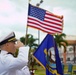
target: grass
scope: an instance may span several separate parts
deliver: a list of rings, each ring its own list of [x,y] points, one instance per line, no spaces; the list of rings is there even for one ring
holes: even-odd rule
[[[35,70],[36,68],[35,73],[34,75],[45,75],[45,70],[40,66],[34,66],[34,68]],[[31,68],[31,67],[30,66],[30,68]]]
[[[45,70],[40,66],[38,66],[36,72],[35,70],[35,75],[45,75]]]
[[[35,74],[33,75],[46,75],[45,70],[40,66],[37,66],[33,67],[37,70],[35,70]],[[68,67],[69,66],[65,65],[64,73],[67,73],[68,71]],[[72,74],[75,69],[76,71],[76,65],[73,65]]]

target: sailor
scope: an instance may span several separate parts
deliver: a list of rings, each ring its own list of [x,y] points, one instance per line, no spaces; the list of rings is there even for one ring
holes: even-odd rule
[[[15,33],[13,32],[12,32],[8,33],[8,34],[3,36],[3,37],[0,38],[0,51],[1,49],[0,56],[0,75],[30,75],[29,69],[27,65],[28,65],[28,57],[29,47],[24,45],[22,42],[18,41],[17,40],[15,36]],[[18,55],[19,56],[15,57],[12,55],[16,52],[17,48],[19,50]]]

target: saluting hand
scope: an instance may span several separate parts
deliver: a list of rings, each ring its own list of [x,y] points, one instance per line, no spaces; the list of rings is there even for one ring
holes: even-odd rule
[[[15,45],[17,49],[20,47],[26,46],[20,41],[17,41],[17,43]]]

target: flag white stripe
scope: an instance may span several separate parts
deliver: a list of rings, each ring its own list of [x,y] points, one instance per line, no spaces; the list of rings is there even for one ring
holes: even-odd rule
[[[55,28],[56,31],[51,30],[51,27],[50,30],[48,30],[45,28],[39,26],[35,24],[29,23],[28,22],[28,26],[32,26],[38,28],[39,28],[50,33],[50,32],[54,33],[55,32],[56,34],[57,30],[58,32],[62,32],[58,30],[56,29]],[[53,27],[52,29],[54,29]]]
[[[45,26],[51,27],[50,26],[54,26],[59,28],[62,28],[62,26],[56,25],[55,24],[51,24],[47,22],[44,22],[36,18],[33,18],[33,20],[31,20],[32,18],[31,17],[28,17],[31,18],[31,19],[29,19],[30,22],[38,23],[39,24],[44,26],[43,24],[47,24]],[[40,21],[41,23],[39,23]],[[36,21],[37,20],[37,21]],[[39,21],[39,22],[38,21]],[[42,24],[41,24],[42,23]]]

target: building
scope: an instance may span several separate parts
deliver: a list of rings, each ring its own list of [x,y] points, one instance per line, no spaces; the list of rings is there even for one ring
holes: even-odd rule
[[[66,58],[67,62],[70,62],[68,61],[73,62],[75,63],[76,59],[76,36],[72,35],[67,35],[66,38],[63,38],[68,42],[68,46],[66,48],[67,52],[66,53]],[[59,49],[59,52],[61,60],[63,61],[63,54],[64,48],[63,47]]]

